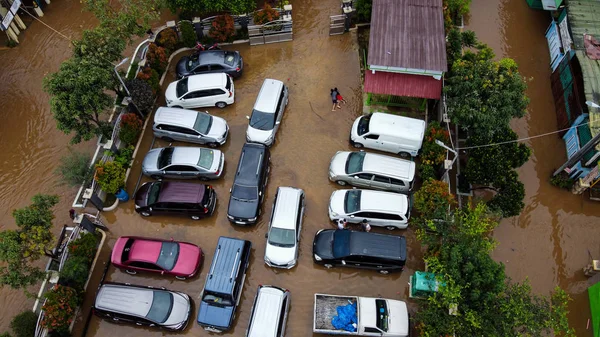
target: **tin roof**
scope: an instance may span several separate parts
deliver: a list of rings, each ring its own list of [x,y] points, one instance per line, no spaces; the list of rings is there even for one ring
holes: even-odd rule
[[[431,76],[418,75],[377,71],[374,74],[370,71],[365,71],[364,91],[370,93],[388,95],[407,97],[412,97],[432,99],[440,99],[442,88],[442,81],[436,79]]]
[[[372,65],[440,71],[447,71],[446,45],[442,4],[442,0],[373,0],[369,43],[368,64]]]

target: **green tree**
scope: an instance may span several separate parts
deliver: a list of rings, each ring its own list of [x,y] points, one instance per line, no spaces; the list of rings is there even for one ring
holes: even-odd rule
[[[73,41],[73,57],[79,59],[85,59],[90,62],[95,62],[101,65],[104,65],[108,71],[112,72],[114,68],[113,62],[120,61],[126,45],[124,40],[116,35],[109,28],[101,27],[97,27],[90,30],[84,30],[81,39]]]
[[[372,0],[357,0],[356,3],[356,14],[358,22],[365,23],[370,23],[371,21],[372,4]]]
[[[51,209],[58,203],[58,196],[40,194],[33,197],[31,205],[13,211],[13,216],[18,227],[18,230],[8,230],[0,232],[0,261],[2,265],[0,269],[0,284],[9,286],[15,289],[24,288],[35,283],[45,275],[39,268],[31,265],[32,262],[40,258],[48,249],[54,238],[50,230],[54,216]]]
[[[11,320],[10,325],[11,329],[16,337],[28,337],[35,336],[35,331],[37,323],[38,315],[31,310],[27,310],[17,315]]]
[[[234,15],[250,13],[256,10],[256,0],[167,0],[166,5],[172,12],[176,12],[179,10],[186,12],[203,12],[212,13],[227,12]]]
[[[60,177],[62,184],[73,187],[81,185],[91,177],[92,171],[90,167],[91,154],[80,152],[69,149],[69,154],[62,157],[58,166],[55,170],[54,173]]]

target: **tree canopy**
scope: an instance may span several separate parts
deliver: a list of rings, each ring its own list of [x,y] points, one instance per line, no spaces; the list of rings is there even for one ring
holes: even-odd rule
[[[250,13],[256,10],[256,0],[166,0],[166,4],[169,9],[174,12],[180,10],[188,12],[200,12],[211,13],[228,12],[235,15]]]

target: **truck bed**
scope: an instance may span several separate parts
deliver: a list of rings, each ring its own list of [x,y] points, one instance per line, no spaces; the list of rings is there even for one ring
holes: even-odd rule
[[[332,326],[331,321],[332,318],[337,315],[337,307],[349,304],[350,302],[357,301],[357,297],[351,296],[339,296],[331,295],[315,294],[314,330],[314,332],[320,332],[316,330],[328,330],[332,332],[334,331],[343,334],[357,334],[346,331],[336,329]]]

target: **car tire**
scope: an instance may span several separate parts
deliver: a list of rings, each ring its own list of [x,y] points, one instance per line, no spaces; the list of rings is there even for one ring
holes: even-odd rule
[[[170,143],[174,141],[172,138],[168,137],[162,137],[161,139],[165,141],[170,142]]]
[[[399,156],[404,159],[410,159],[411,157],[410,153],[402,151],[398,153]]]
[[[214,142],[210,142],[212,143],[207,143],[207,145],[211,148],[215,148],[219,146],[221,144]]]
[[[158,175],[151,175],[151,179],[152,178],[156,180],[158,180],[162,179],[162,177]]]
[[[328,269],[331,269],[333,266],[330,264],[324,264],[323,266]]]
[[[176,279],[181,280],[186,280],[186,277],[179,276],[175,276]]]
[[[363,148],[363,145],[360,143],[353,143],[353,145],[352,143],[353,147],[358,149]]]
[[[133,270],[125,269],[125,272],[131,275],[136,275],[137,273],[137,272]]]
[[[175,106],[170,107],[173,108],[184,109],[180,106],[177,105]]]
[[[386,229],[390,230],[394,230],[397,228],[393,226],[386,226]]]
[[[201,216],[193,215],[189,217],[193,220],[198,220],[202,219],[199,217]]]
[[[343,186],[347,185],[347,182],[341,180],[337,180],[336,183],[341,186]]]
[[[389,273],[389,271],[387,270],[380,270],[379,273],[385,275]]]
[[[223,102],[218,102],[214,105],[218,108],[222,109],[226,107],[227,105],[227,103]]]
[[[148,217],[152,215],[150,212],[145,211],[141,211],[140,214],[145,217]]]

